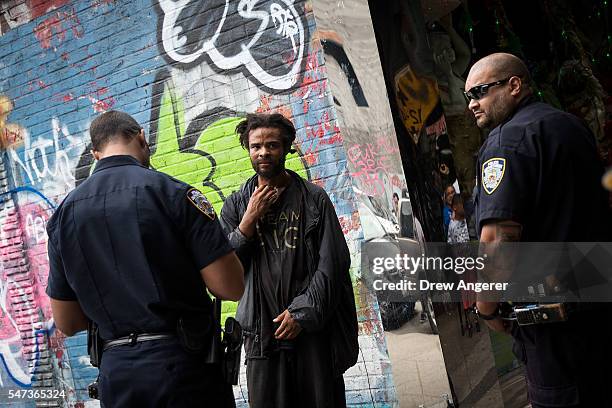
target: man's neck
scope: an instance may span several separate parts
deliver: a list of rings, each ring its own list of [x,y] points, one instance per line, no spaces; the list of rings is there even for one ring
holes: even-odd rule
[[[141,163],[141,159],[136,151],[130,145],[121,143],[115,143],[113,144],[108,144],[103,150],[99,152],[98,160],[113,156],[118,156],[123,155],[132,157]]]
[[[290,183],[291,177],[287,172],[288,171],[283,170],[282,172],[275,176],[269,179],[265,178],[260,175],[258,177],[258,186],[268,185],[279,188],[284,188]]]

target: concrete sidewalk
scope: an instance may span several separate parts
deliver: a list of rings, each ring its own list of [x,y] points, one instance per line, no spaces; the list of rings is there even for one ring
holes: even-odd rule
[[[415,314],[412,319],[396,330],[385,332],[397,397],[401,408],[447,408],[446,397],[450,398],[451,394],[443,358],[439,337],[432,334],[428,321],[420,323],[421,306],[418,301],[415,308]]]

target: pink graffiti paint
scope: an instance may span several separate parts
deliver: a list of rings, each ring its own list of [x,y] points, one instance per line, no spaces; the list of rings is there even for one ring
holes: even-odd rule
[[[316,125],[310,126],[308,122],[305,122],[306,134],[306,140],[315,140],[319,141],[323,139],[325,135],[325,126],[322,119],[318,119]]]
[[[329,112],[325,111],[321,119],[320,123],[327,133],[331,131],[333,132],[331,137],[326,138],[321,140],[321,143],[331,145],[338,143],[342,143],[343,139],[341,135],[339,127],[334,123],[331,122]]]
[[[10,146],[22,143],[23,141],[23,136],[20,131],[20,128],[11,128],[5,127],[0,130],[0,141],[6,146]]]
[[[270,113],[274,112],[279,113],[291,121],[293,116],[290,107],[283,105],[279,105],[273,106],[273,95],[261,95],[260,98],[260,106],[256,110],[256,112],[261,113]]]
[[[95,9],[102,6],[106,6],[110,5],[115,4],[116,0],[93,0],[91,4],[91,6]]]
[[[315,152],[308,150],[303,154],[303,158],[306,163],[309,167],[311,167],[317,164],[319,157],[318,152],[315,151]]]
[[[307,98],[318,97],[322,96],[327,88],[326,80],[322,80],[326,72],[325,66],[321,66],[317,57],[317,52],[313,51],[306,57],[305,69],[301,86],[292,94],[295,96],[306,100]]]
[[[114,98],[110,97],[100,100],[90,95],[88,97],[92,104],[92,106],[94,110],[94,112],[98,113],[102,113],[107,111],[111,109],[115,103],[115,102]]]
[[[352,222],[350,218],[346,216],[339,216],[338,219],[342,230],[344,235],[346,235],[352,228]]]
[[[0,342],[5,342],[15,338],[19,333],[14,317],[15,313],[12,306],[11,297],[11,292],[12,286],[9,279],[8,271],[18,259],[21,250],[22,244],[20,233],[18,226],[18,217],[15,210],[10,210],[3,213],[0,218],[2,222],[0,226],[0,259],[2,276],[0,276],[1,282],[0,286],[4,295],[4,299],[0,299]]]
[[[47,282],[49,269],[46,251],[46,225],[50,212],[46,205],[35,203],[24,203],[15,208],[0,210],[0,292],[3,296],[0,300],[0,353],[12,378],[16,379],[28,385],[31,380],[32,369],[42,357],[38,347],[46,341],[44,333],[49,326],[51,315],[49,299],[44,292]],[[64,349],[62,336],[54,336],[48,340],[52,351]],[[26,262],[21,261],[25,258]]]
[[[30,276],[33,281],[33,299],[36,304],[42,311],[45,320],[49,320],[51,316],[50,301],[48,297],[45,293],[45,289],[47,285],[49,270],[49,266],[46,252],[47,241],[46,226],[49,216],[49,211],[36,203],[32,203],[19,206],[20,219],[20,225],[23,236],[30,268]]]
[[[68,61],[69,57],[69,53],[65,51],[61,53],[61,59],[64,61]]]
[[[64,13],[65,18],[68,22],[71,30],[75,38],[82,38],[84,33],[84,29],[74,9],[74,8],[69,11]]]
[[[84,35],[84,30],[74,9],[62,12],[57,12],[41,22],[34,29],[34,34],[43,49],[49,49],[62,43],[66,38],[66,33],[69,28],[75,38],[80,38]],[[64,22],[69,27],[64,29]]]
[[[10,301],[7,291],[7,297],[5,300],[7,303],[7,310],[0,308],[0,342],[9,340],[15,338],[19,333],[16,327],[11,320],[10,315],[13,311],[8,308]]]
[[[369,195],[376,196],[383,194],[385,189],[384,182],[381,175],[389,172],[394,155],[393,156],[394,148],[387,144],[380,138],[374,143],[361,144],[357,143],[348,147],[347,152],[347,157],[352,166],[352,171],[351,175],[359,181],[363,190]]]
[[[56,36],[61,43],[65,37],[65,32],[63,31],[60,17],[60,13],[56,13],[56,14],[46,19],[37,25],[34,29],[34,35],[39,41],[43,49],[47,49],[51,48],[52,39]]]
[[[65,102],[63,103],[69,102],[75,99],[75,98],[72,93],[64,94],[59,93],[54,95],[53,96],[51,99],[52,101],[57,102]]]
[[[392,186],[394,187],[401,188],[403,187],[402,183],[400,179],[397,175],[394,175],[391,180]]]
[[[271,110],[270,104],[272,97],[272,95],[261,95],[260,98],[260,105],[256,110],[257,113],[261,113],[268,112]]]
[[[303,108],[303,112],[304,114],[308,113],[310,104],[308,99],[303,99],[302,104]]]
[[[28,7],[30,10],[32,19],[35,19],[47,13],[68,3],[69,3],[69,0],[28,0],[27,3]]]

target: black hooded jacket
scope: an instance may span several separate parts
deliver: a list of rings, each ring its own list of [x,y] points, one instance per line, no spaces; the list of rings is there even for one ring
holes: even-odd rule
[[[301,191],[304,202],[304,214],[303,221],[306,252],[305,268],[307,268],[307,279],[295,288],[295,296],[288,307],[289,311],[305,332],[326,332],[331,344],[334,374],[339,376],[356,363],[359,350],[358,341],[358,327],[353,290],[349,272],[350,262],[350,254],[333,206],[326,192],[321,188],[303,179],[295,173],[287,170]],[[245,268],[245,292],[239,304],[236,317],[242,326],[246,336],[245,347],[248,358],[266,357],[266,338],[272,337],[273,333],[263,333],[258,309],[261,297],[261,280],[259,276],[257,257],[262,255],[258,237],[247,240],[238,227],[247,207],[250,198],[257,186],[257,176],[252,176],[240,189],[227,198],[222,209],[220,220],[223,228]]]

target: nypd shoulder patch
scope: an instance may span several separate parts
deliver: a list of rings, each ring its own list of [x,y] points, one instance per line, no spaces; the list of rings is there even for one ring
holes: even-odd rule
[[[503,178],[505,171],[506,159],[502,158],[492,158],[483,163],[482,168],[481,181],[482,179],[482,185],[486,193],[490,195],[495,191],[500,184]]]
[[[214,220],[216,216],[214,209],[212,205],[204,195],[198,190],[192,187],[187,193],[187,197],[188,201],[204,214],[212,220]]]

